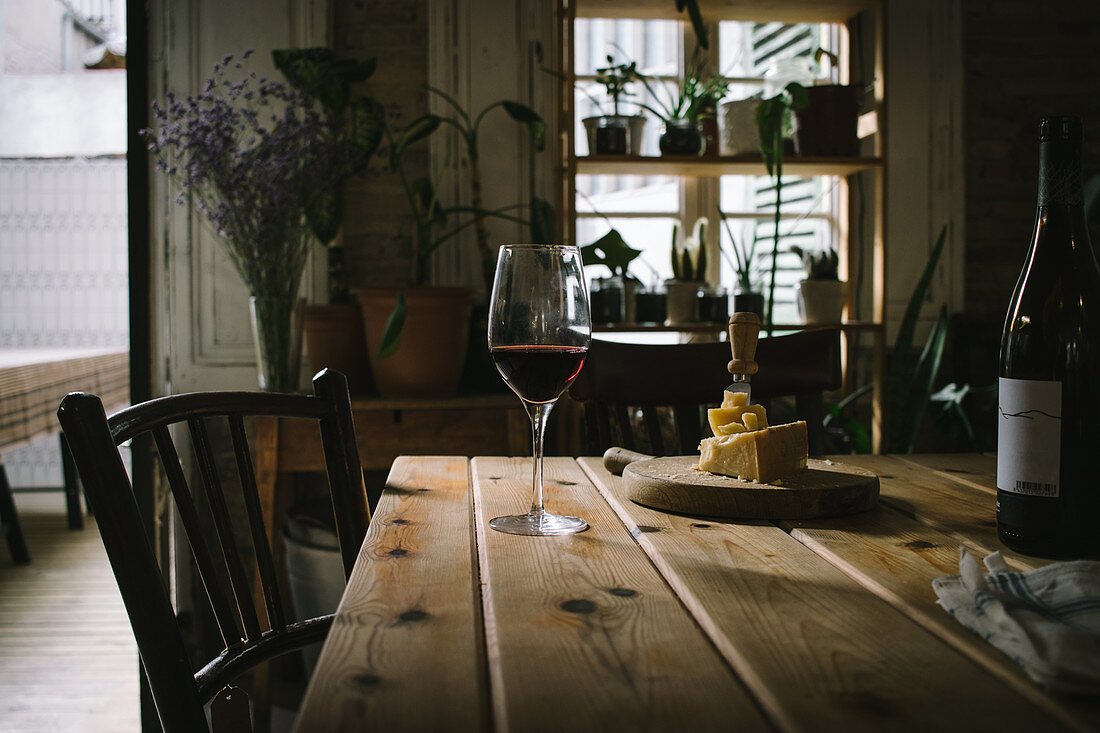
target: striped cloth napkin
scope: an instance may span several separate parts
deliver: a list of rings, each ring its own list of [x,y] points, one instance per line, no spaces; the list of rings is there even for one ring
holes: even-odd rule
[[[965,548],[960,548],[960,574],[932,580],[940,605],[964,625],[1009,656],[1024,668],[1031,679],[1052,692],[1073,693],[1100,693],[1100,561],[1061,562],[1025,572],[1011,572],[998,551],[984,558],[987,574]]]

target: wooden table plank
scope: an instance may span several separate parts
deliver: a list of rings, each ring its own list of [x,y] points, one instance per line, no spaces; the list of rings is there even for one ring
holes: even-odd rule
[[[1010,565],[1018,569],[1029,569],[1046,563],[1017,553],[1001,543],[997,536],[995,494],[958,479],[945,472],[934,472],[914,461],[893,456],[873,455],[852,455],[833,458],[874,471],[880,478],[880,501],[922,522],[956,538],[959,542],[974,548],[981,558],[994,551],[1000,551]]]
[[[727,659],[782,729],[847,730],[851,727],[918,730],[938,729],[948,720],[963,729],[1057,729],[1060,723],[1000,680],[866,590],[841,571],[771,523],[715,521],[658,512],[630,502],[622,479],[605,472],[599,459],[579,459],[582,466]],[[852,518],[832,519],[841,525]]]
[[[923,467],[951,480],[971,486],[985,492],[996,494],[996,470],[997,460],[995,455],[969,454],[915,454],[894,456],[905,462]]]
[[[574,461],[566,458],[546,459],[547,509],[582,516],[591,524],[586,532],[566,537],[524,537],[488,530],[487,521],[495,516],[526,511],[530,502],[531,459],[475,458],[472,471],[495,731],[729,730],[732,725],[748,731],[769,728],[749,696]]]
[[[478,593],[475,580],[467,459],[458,457],[401,457],[394,464],[310,685],[295,731],[423,730],[488,730],[487,693]]]
[[[959,542],[954,538],[883,505],[874,510],[846,518],[842,523],[829,519],[780,521],[780,526],[812,550],[839,568],[863,586],[948,643],[1069,727],[1079,730],[1100,730],[1100,701],[1050,697],[1035,685],[1015,662],[961,624],[939,606],[930,582],[935,578],[958,573]]]

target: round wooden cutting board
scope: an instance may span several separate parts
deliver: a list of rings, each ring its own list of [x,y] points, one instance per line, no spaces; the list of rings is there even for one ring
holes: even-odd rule
[[[852,514],[873,508],[879,495],[879,479],[873,472],[831,461],[809,459],[805,471],[770,484],[749,482],[696,469],[699,459],[698,455],[655,458],[630,463],[623,471],[630,498],[637,503],[659,510],[718,517],[752,519],[801,519]]]

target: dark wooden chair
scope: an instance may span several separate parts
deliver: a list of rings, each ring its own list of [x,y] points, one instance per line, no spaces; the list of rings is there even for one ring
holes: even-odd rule
[[[731,357],[729,342],[658,345],[614,342],[594,339],[581,372],[569,388],[569,397],[583,404],[585,419],[585,451],[591,455],[601,455],[608,447],[617,446],[654,455],[683,455],[697,453],[699,441],[710,434],[706,421],[706,408],[721,402],[723,391],[733,381],[726,367]],[[841,387],[840,330],[818,329],[759,340],[755,356],[761,370],[752,379],[752,401],[767,405],[774,397],[794,396],[796,416],[807,421],[811,454],[820,454],[824,449],[823,392]]]
[[[345,577],[349,576],[370,520],[364,481],[354,434],[347,382],[342,374],[327,369],[314,377],[315,396],[225,391],[184,394],[156,399],[118,411],[108,419],[97,396],[71,392],[61,403],[58,416],[97,520],[132,626],[152,697],[164,731],[208,731],[204,705],[217,697],[242,700],[228,684],[236,676],[262,662],[324,639],[333,616],[288,621],[258,497],[244,419],[253,416],[276,416],[312,419],[319,423]],[[118,446],[144,432],[153,437],[225,650],[199,667],[192,664],[156,558],[146,533]],[[226,419],[237,471],[229,471],[226,483],[240,484],[250,538],[234,533],[226,500],[230,486],[224,486],[208,424],[213,417]],[[214,532],[204,532],[200,509],[185,477],[170,426],[185,423],[197,460],[197,468]],[[254,563],[268,620],[262,625],[247,567]]]

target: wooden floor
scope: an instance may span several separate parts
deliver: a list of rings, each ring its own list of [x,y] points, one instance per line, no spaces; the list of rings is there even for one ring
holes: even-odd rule
[[[67,530],[63,493],[16,493],[16,502],[27,538],[32,563],[22,566],[12,564],[6,545],[0,542],[0,729],[6,732],[139,731],[137,680],[138,658],[131,630],[93,519],[89,518],[83,531]]]

